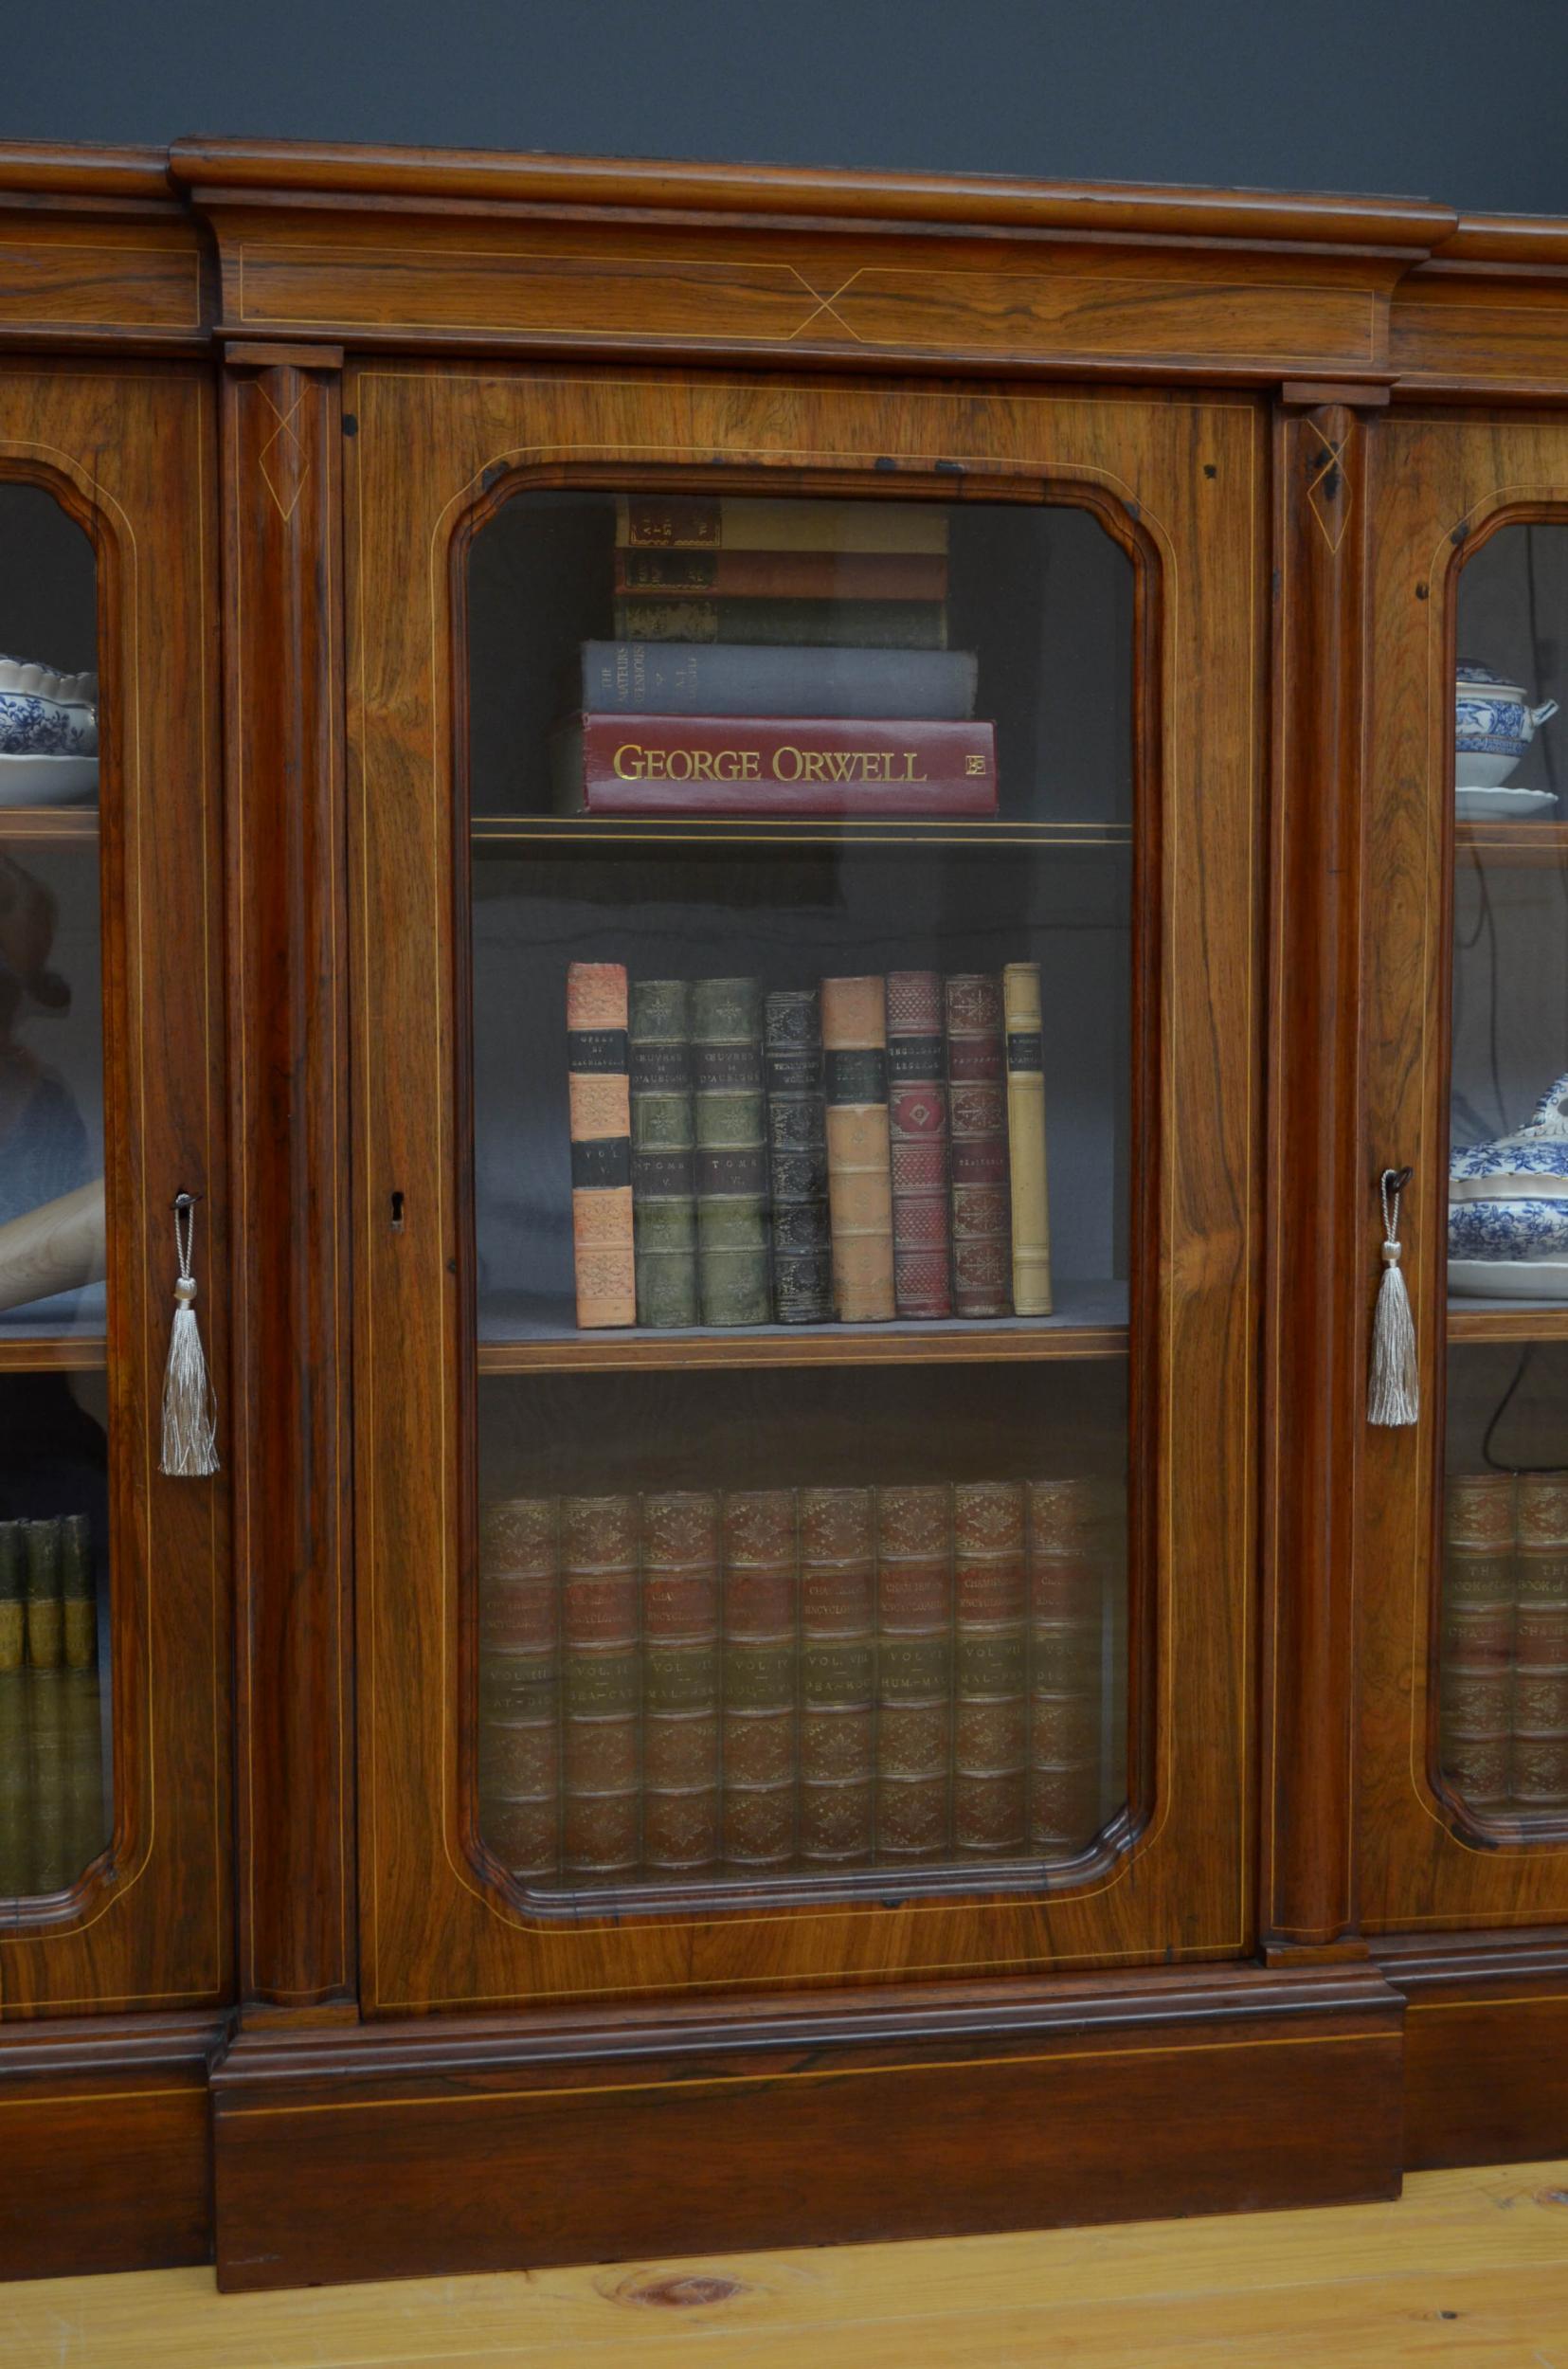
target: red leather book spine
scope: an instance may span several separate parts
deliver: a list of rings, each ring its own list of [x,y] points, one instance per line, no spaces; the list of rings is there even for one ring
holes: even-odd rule
[[[797,1856],[798,1680],[799,1676],[796,1507],[792,1490],[737,1492],[724,1500],[724,1607],[723,1834],[726,1867],[735,1876],[787,1870]]]
[[[807,1488],[800,1495],[802,1701],[800,1738],[800,1844],[802,1863],[809,1867],[855,1868],[871,1864],[874,1831],[874,1585],[873,1494],[867,1488]]]
[[[640,1857],[640,1632],[639,1588],[639,1508],[635,1496],[567,1497],[561,1507],[563,1684],[563,1856],[566,1874],[580,1880],[626,1881],[637,1872]]]
[[[994,725],[988,722],[831,718],[770,718],[588,714],[583,715],[580,779],[561,784],[577,810],[592,815],[702,817],[754,815],[821,818],[858,816],[990,818],[998,808]]]
[[[615,590],[619,597],[702,591],[723,598],[795,598],[841,602],[853,599],[942,601],[947,596],[947,561],[939,553],[703,549],[622,548],[616,552]]]
[[[659,1878],[703,1875],[716,1872],[720,1856],[720,1677],[718,1498],[704,1492],[649,1493],[643,1500],[642,1543],[643,1645],[643,1863],[647,1874]]]
[[[478,1675],[479,1719],[478,1749],[479,1831],[485,1844],[514,1875],[537,1880],[557,1877],[560,1866],[560,1669],[557,1504],[553,1499],[515,1498],[491,1503],[481,1514],[479,1533]]]
[[[1074,1477],[1032,1481],[1027,1488],[1030,1633],[1029,1847],[1032,1854],[1050,1860],[1072,1856],[1089,1846],[1101,1823],[1102,1761],[1104,1723],[1104,1641],[1110,1589],[1120,1583],[1125,1564],[1121,1496],[1112,1484]]]
[[[954,1313],[963,1320],[1004,1316],[1011,1312],[1012,1257],[1002,994],[1000,977],[970,974],[948,977],[946,983]]]
[[[954,1842],[959,1858],[1021,1857],[1026,1842],[1027,1707],[1025,1519],[1023,1486],[1003,1481],[959,1484],[954,1491],[955,1704],[954,1709]]]
[[[877,1587],[877,1745],[876,1849],[878,1864],[899,1865],[943,1860],[951,1850],[952,1637],[952,1539],[950,1492],[942,1484],[886,1487],[878,1492]]]
[[[948,1098],[945,1074],[942,978],[932,971],[893,971],[887,978],[887,1032],[895,1307],[899,1318],[946,1319],[953,1314],[948,1156]]]

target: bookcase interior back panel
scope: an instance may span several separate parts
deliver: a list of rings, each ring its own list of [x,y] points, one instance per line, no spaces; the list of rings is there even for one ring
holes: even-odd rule
[[[366,1729],[368,1978],[375,2006],[1236,1951],[1248,1939],[1242,1725],[1247,1674],[1245,1373],[1251,1353],[1256,421],[1250,406],[659,382],[366,371],[356,379],[351,624],[365,1165],[359,1322],[371,1395],[362,1430],[367,1648],[382,1672]],[[409,549],[428,552],[429,606],[418,627],[378,591]],[[1181,718],[1203,669],[1234,723],[1203,743]],[[1201,878],[1181,817],[1203,797]]]

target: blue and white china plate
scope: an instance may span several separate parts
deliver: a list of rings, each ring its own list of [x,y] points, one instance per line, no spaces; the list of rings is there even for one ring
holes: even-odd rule
[[[1456,788],[1456,815],[1459,820],[1472,822],[1535,819],[1548,819],[1557,813],[1559,806],[1558,795],[1551,792],[1504,787],[1491,788]]]
[[[1451,1294],[1510,1300],[1544,1302],[1568,1301],[1568,1259],[1508,1260],[1451,1258],[1448,1264],[1448,1284]]]
[[[69,805],[88,801],[96,794],[99,773],[97,755],[0,753],[0,808]]]

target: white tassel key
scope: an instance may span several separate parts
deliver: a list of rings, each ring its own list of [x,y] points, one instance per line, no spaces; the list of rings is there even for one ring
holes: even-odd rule
[[[163,1397],[160,1471],[169,1476],[194,1477],[210,1474],[219,1469],[216,1449],[216,1402],[207,1374],[194,1306],[198,1291],[191,1265],[195,1197],[182,1191],[173,1203],[179,1274],[174,1289],[175,1302]]]
[[[1415,1425],[1419,1414],[1418,1372],[1414,1321],[1400,1263],[1402,1254],[1398,1235],[1400,1196],[1412,1171],[1385,1169],[1379,1179],[1384,1238],[1381,1252],[1384,1267],[1375,1308],[1368,1414],[1370,1423],[1386,1426]]]

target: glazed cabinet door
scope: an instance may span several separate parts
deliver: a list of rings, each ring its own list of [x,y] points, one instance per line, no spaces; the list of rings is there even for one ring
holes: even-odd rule
[[[1362,1643],[1362,1921],[1372,1933],[1557,1924],[1568,1919],[1568,730],[1554,702],[1568,699],[1568,425],[1521,413],[1486,422],[1449,412],[1395,417],[1382,428],[1373,608],[1377,630],[1368,827],[1366,1114],[1369,1169],[1410,1165],[1405,1254],[1421,1354],[1419,1422],[1366,1434],[1358,1581]],[[1369,1188],[1368,1256],[1378,1238]]]
[[[202,374],[149,365],[0,368],[0,2010],[9,2016],[191,2007],[227,1993],[225,1494],[223,1477],[170,1477],[160,1471],[162,1386],[177,1278],[174,1198],[191,1195],[193,1269],[207,1351],[220,1375],[224,1352],[222,1098],[212,562],[213,396]]]
[[[364,365],[346,384],[355,1211],[360,1800],[364,1999],[372,2012],[1218,1958],[1250,1947],[1251,1412],[1255,1348],[1262,423],[1250,400]]]

